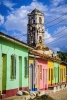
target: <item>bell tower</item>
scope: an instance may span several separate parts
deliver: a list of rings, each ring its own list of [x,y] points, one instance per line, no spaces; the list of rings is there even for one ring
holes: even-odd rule
[[[44,14],[37,9],[35,8],[32,12],[28,14],[28,18],[27,31],[27,42],[30,46],[35,47],[40,44],[43,45],[44,45]]]

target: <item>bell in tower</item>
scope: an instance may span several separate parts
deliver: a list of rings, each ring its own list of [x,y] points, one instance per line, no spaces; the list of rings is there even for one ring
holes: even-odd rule
[[[27,43],[31,46],[35,47],[40,44],[44,45],[44,14],[37,9],[35,8],[32,12],[28,14],[28,18],[27,31],[27,36],[28,34],[27,39]]]

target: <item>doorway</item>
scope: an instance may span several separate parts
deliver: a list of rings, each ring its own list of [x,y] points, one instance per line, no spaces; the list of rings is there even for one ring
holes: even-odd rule
[[[53,69],[51,67],[51,86],[53,83]]]
[[[33,80],[34,82],[33,77],[33,64],[30,64],[30,89],[33,90],[33,83],[34,85]]]
[[[7,55],[6,54],[2,54],[2,94],[5,94],[6,92],[6,78],[7,66]]]
[[[22,58],[23,57],[19,56],[19,90],[22,90]]]

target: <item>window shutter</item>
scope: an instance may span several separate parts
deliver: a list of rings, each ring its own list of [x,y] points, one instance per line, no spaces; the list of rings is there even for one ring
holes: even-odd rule
[[[28,61],[27,57],[24,58],[25,66],[25,77],[28,77]]]
[[[15,79],[16,77],[16,55],[14,54],[15,55],[11,55],[11,79]]]

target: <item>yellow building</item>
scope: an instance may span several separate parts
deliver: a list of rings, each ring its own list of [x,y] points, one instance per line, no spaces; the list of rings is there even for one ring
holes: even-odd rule
[[[37,57],[33,53],[32,54],[29,54],[29,89],[33,91],[37,90],[37,83],[36,83],[36,80],[37,80],[37,73],[36,73],[37,71],[36,70],[37,68],[36,68],[37,66],[36,66],[36,62],[38,61],[36,59]],[[35,71],[36,71],[36,72]]]
[[[60,79],[60,83],[65,83],[66,81],[66,65],[63,63],[61,63],[60,66],[60,76],[59,74]]]
[[[29,89],[32,90],[33,90],[33,85],[34,87],[33,82],[33,76],[34,78],[33,74],[34,62],[34,58],[33,57],[29,57]]]
[[[54,83],[54,62],[49,60],[48,61],[48,86],[55,84]]]

